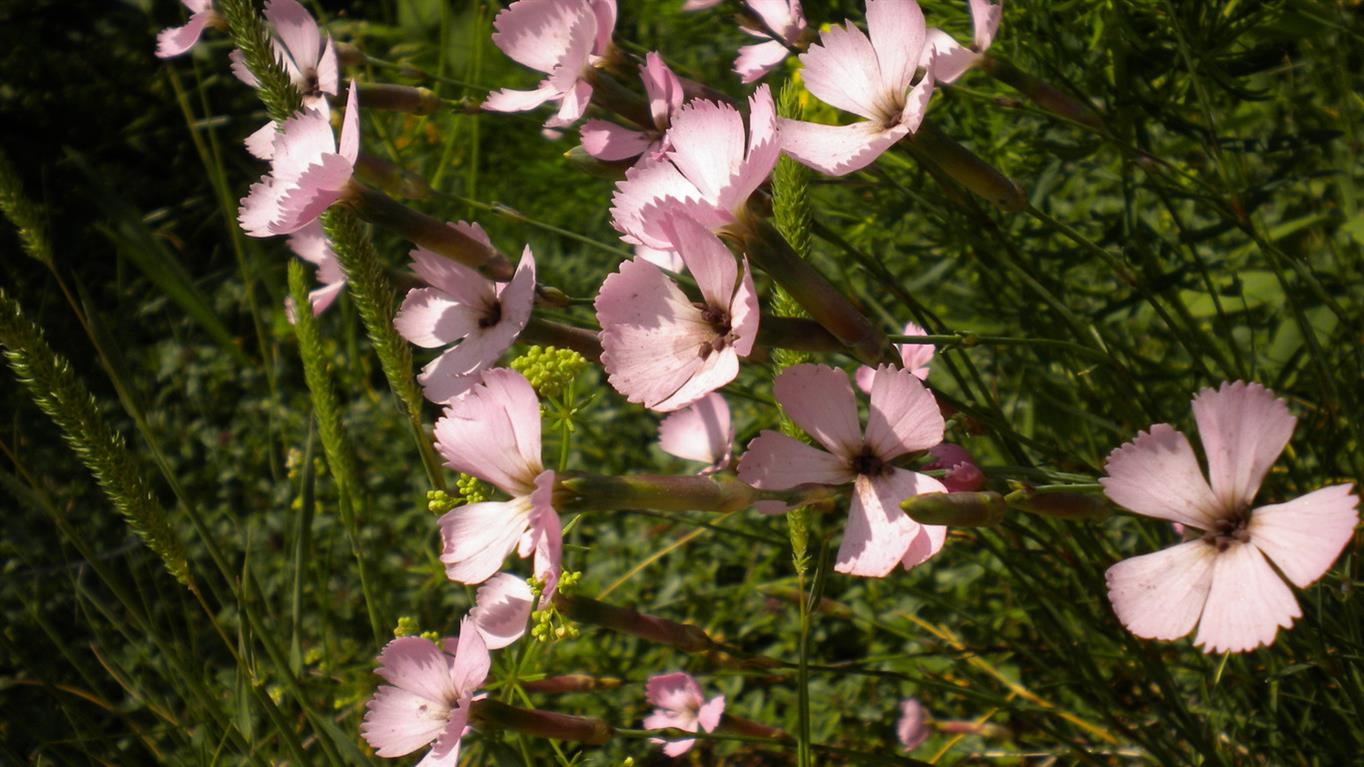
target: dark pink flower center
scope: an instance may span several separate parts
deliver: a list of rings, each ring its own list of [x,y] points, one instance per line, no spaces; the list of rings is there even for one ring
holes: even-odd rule
[[[494,326],[498,324],[502,317],[502,309],[500,301],[493,301],[479,320],[478,324],[481,329],[486,329]]]
[[[721,351],[732,341],[734,336],[729,315],[726,310],[706,305],[701,308],[702,320],[711,326],[716,336],[714,340],[702,343],[699,348],[699,356],[705,360],[712,352]]]
[[[870,448],[864,448],[861,453],[853,457],[850,463],[850,468],[857,474],[873,478],[887,474],[891,469],[890,465],[871,452]]]

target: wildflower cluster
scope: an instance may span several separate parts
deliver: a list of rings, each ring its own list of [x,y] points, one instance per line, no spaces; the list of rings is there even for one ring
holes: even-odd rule
[[[401,756],[432,745],[425,763],[454,765],[467,728],[490,724],[544,737],[600,742],[612,729],[603,722],[510,707],[477,694],[492,672],[492,654],[529,634],[538,642],[576,639],[588,623],[711,660],[731,655],[702,629],[581,596],[582,571],[565,569],[563,512],[589,527],[594,513],[627,510],[778,514],[819,502],[838,509],[832,570],[843,576],[882,579],[928,565],[949,543],[949,527],[990,526],[1012,511],[1088,520],[1103,498],[1136,514],[1182,524],[1182,543],[1112,565],[1105,578],[1116,618],[1136,636],[1170,641],[1189,634],[1208,652],[1245,651],[1268,645],[1302,613],[1293,591],[1321,579],[1349,543],[1359,516],[1351,484],[1323,487],[1294,500],[1256,506],[1261,481],[1293,435],[1295,420],[1285,403],[1258,383],[1230,382],[1198,392],[1192,405],[1206,454],[1207,480],[1187,438],[1169,424],[1157,424],[1111,452],[1096,486],[1070,493],[1018,484],[1006,467],[981,466],[966,446],[945,442],[947,423],[934,386],[934,344],[978,345],[975,335],[932,335],[905,317],[877,321],[773,224],[766,188],[782,155],[835,179],[866,169],[897,147],[953,193],[968,192],[1005,211],[1023,210],[1027,200],[1013,182],[928,122],[934,94],[975,67],[994,72],[988,51],[1000,27],[1001,5],[971,0],[974,35],[970,47],[931,27],[915,0],[865,0],[865,17],[813,31],[797,2],[741,2],[740,28],[762,41],[740,49],[733,69],[743,84],[758,82],[796,53],[805,90],[825,106],[858,119],[837,124],[780,117],[768,84],[735,101],[676,74],[655,51],[638,60],[615,41],[616,0],[516,0],[495,16],[491,41],[513,60],[545,76],[533,90],[495,89],[481,107],[500,114],[552,106],[544,127],[557,135],[591,113],[578,135],[586,155],[621,174],[610,202],[611,224],[635,253],[605,278],[591,302],[597,327],[565,326],[542,310],[549,287],[528,245],[514,266],[477,222],[442,222],[390,198],[364,180],[362,85],[351,79],[337,137],[327,97],[342,98],[334,42],[294,0],[271,0],[266,9],[275,52],[300,97],[300,110],[252,134],[245,146],[271,167],[241,202],[239,222],[251,237],[289,236],[294,252],[316,265],[321,286],[308,296],[315,313],[332,304],[349,278],[366,317],[432,356],[415,378],[393,383],[440,409],[432,432],[440,464],[458,474],[453,491],[431,490],[426,507],[439,518],[440,560],[449,581],[478,588],[456,636],[430,641],[411,618],[402,617],[377,661],[383,684],[369,702],[361,733],[381,757]],[[597,475],[590,464],[568,470],[573,408],[564,406],[562,456],[547,466],[542,454],[542,402],[563,398],[589,365],[597,365],[621,399],[660,414],[659,449],[700,466],[682,475]],[[379,304],[357,272],[345,275],[320,220],[328,209],[341,209],[410,240],[410,269],[419,286]],[[706,699],[694,677],[678,672],[648,678],[646,727],[704,736],[724,727],[789,740],[780,730],[726,714],[724,695]],[[774,403],[749,432],[737,429],[723,392],[740,390],[741,377],[770,377]],[[162,33],[161,55],[181,53],[222,20],[205,0],[185,28]],[[906,702],[897,731],[906,750],[921,743],[930,725],[921,704]],[[503,360],[529,331],[578,339],[573,348],[534,344],[504,365]],[[792,518],[793,543],[804,574],[808,525],[802,511]],[[774,378],[758,361],[783,348],[801,351],[806,362],[786,358]],[[232,68],[247,85],[261,85],[239,53]],[[695,743],[692,737],[665,742],[663,753],[678,757]],[[428,456],[432,447],[413,404],[415,430]],[[717,3],[689,0],[690,11]]]

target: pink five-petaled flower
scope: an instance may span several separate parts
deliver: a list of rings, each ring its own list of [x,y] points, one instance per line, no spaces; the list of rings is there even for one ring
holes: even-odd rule
[[[935,86],[932,66],[915,84],[926,34],[923,14],[915,0],[867,0],[867,35],[848,21],[844,27],[832,26],[821,34],[820,41],[799,57],[804,65],[802,76],[809,93],[836,108],[859,115],[865,120],[842,126],[827,125],[782,119],[782,150],[800,162],[829,175],[844,175],[865,167],[899,140],[919,129]]]
[[[759,320],[757,297],[746,258],[740,277],[735,257],[715,235],[685,215],[675,215],[667,221],[681,257],[700,288],[702,304],[693,304],[668,275],[651,263],[637,258],[626,262],[605,281],[594,303],[601,328],[602,362],[611,385],[630,400],[654,410],[666,412],[679,409],[732,381],[738,375],[739,359],[751,353]]]
[[[934,355],[934,347],[929,344],[911,344],[903,343],[894,345],[901,359],[903,368],[910,371],[919,380],[926,380],[930,371],[929,366]],[[869,394],[874,370],[867,366],[859,366],[854,375],[858,388]],[[903,335],[926,335],[926,331],[920,326],[912,322],[904,325]]]
[[[514,276],[509,283],[495,283],[467,267],[422,248],[412,250],[413,270],[429,287],[410,290],[394,319],[395,328],[407,341],[424,348],[436,348],[456,343],[424,367],[419,377],[426,397],[434,402],[445,403],[454,399],[473,383],[471,375],[492,366],[524,329],[531,315],[535,288],[535,261],[528,245]],[[461,222],[451,225],[491,248],[491,242],[480,227]]]
[[[300,258],[316,266],[316,276],[322,286],[309,292],[309,302],[314,315],[322,313],[334,302],[346,284],[347,278],[325,234],[320,220],[316,220],[288,236],[288,243],[291,250]],[[291,323],[295,321],[293,299],[285,298],[286,311]]]
[[[213,0],[181,0],[184,6],[190,10],[191,16],[187,23],[180,27],[169,27],[158,33],[156,55],[161,58],[168,58],[180,55],[189,51],[198,43],[204,29],[221,23],[221,16],[213,9]]]
[[[548,102],[558,102],[561,108],[544,124],[549,128],[561,127],[576,121],[584,112],[592,96],[593,87],[585,76],[596,63],[609,54],[616,17],[616,0],[518,0],[496,15],[492,40],[506,55],[525,66],[549,75],[534,91],[504,89],[492,92],[483,104],[484,109],[502,112],[528,111]]]
[[[734,70],[745,84],[752,83],[767,74],[782,63],[791,52],[789,47],[797,44],[807,27],[799,0],[747,0],[746,6],[766,27],[741,24],[741,29],[747,34],[765,40],[763,42],[741,47],[734,63]],[[777,34],[781,39],[773,39],[768,29]]]
[[[1262,386],[1238,381],[1200,391],[1191,404],[1207,458],[1210,486],[1186,437],[1168,424],[1157,424],[1109,454],[1101,483],[1110,500],[1140,515],[1184,524],[1186,541],[1164,550],[1121,561],[1106,572],[1109,598],[1120,621],[1138,637],[1166,640],[1182,637],[1197,625],[1195,644],[1209,652],[1246,651],[1272,643],[1279,627],[1288,628],[1301,613],[1295,598],[1283,579],[1304,588],[1325,574],[1350,539],[1359,518],[1351,484],[1328,486],[1288,502],[1251,508],[1262,480],[1291,437],[1296,422],[1284,403]]]
[[[681,458],[706,464],[699,474],[708,475],[726,468],[732,459],[732,444],[735,434],[728,405],[720,394],[711,392],[683,409],[672,413],[659,424],[658,432],[660,448],[665,452]]]
[[[336,96],[339,83],[339,68],[334,44],[330,36],[324,36],[315,20],[297,0],[268,0],[264,8],[264,15],[274,29],[274,35],[271,41],[276,60],[284,67],[292,82],[302,95],[304,108],[316,110],[325,117],[329,115],[328,95]],[[273,152],[275,127],[273,123],[268,123],[246,139],[246,147],[251,154],[261,160],[270,160]],[[252,88],[259,88],[259,82],[246,65],[240,50],[234,49],[229,55],[231,70],[238,79]]]
[[[937,28],[930,28],[927,33],[927,42],[921,54],[920,66],[925,69],[932,67],[935,81],[942,84],[951,84],[980,60],[981,56],[991,45],[997,32],[1002,14],[1002,3],[996,4],[983,0],[968,0],[973,23],[973,46],[969,48],[961,45],[947,33]]]
[[[380,757],[397,757],[411,753],[434,741],[433,747],[420,763],[424,767],[457,767],[460,741],[466,730],[475,691],[485,682],[490,668],[490,657],[484,638],[469,616],[462,621],[453,656],[428,639],[417,637],[398,638],[388,643],[379,656],[376,672],[389,683],[380,687],[369,701],[361,729],[362,735]]]
[[[765,430],[750,443],[738,466],[739,477],[749,485],[763,490],[786,490],[805,484],[837,485],[855,483],[847,525],[834,567],[840,573],[872,577],[884,577],[899,563],[910,569],[938,553],[945,539],[946,527],[919,524],[903,513],[898,504],[912,495],[946,491],[943,485],[931,477],[894,466],[892,460],[907,453],[925,450],[943,441],[944,422],[934,398],[911,373],[884,364],[875,371],[865,432],[861,431],[854,391],[845,372],[822,365],[802,364],[784,370],[774,381],[774,395],[792,421],[824,447],[823,451],[775,431]]]
[[[920,701],[915,698],[909,698],[902,701],[900,705],[901,714],[897,722],[896,729],[897,737],[901,745],[907,752],[912,751],[924,742],[930,733],[927,724],[927,711]]]
[[[580,138],[583,149],[591,156],[604,162],[619,161],[639,157],[646,162],[658,159],[667,148],[666,137],[673,116],[681,108],[684,98],[681,82],[669,68],[657,52],[649,52],[640,71],[649,103],[652,128],[636,131],[605,120],[588,120],[581,129]]]
[[[658,729],[675,728],[693,733],[698,731],[713,732],[719,724],[725,707],[725,699],[722,694],[706,701],[696,680],[687,674],[680,671],[651,677],[646,684],[646,701],[655,707],[654,712],[643,720],[644,729]],[[690,750],[694,744],[694,739],[685,739],[666,742],[660,739],[654,739],[654,743],[664,743],[662,751],[668,756],[676,757]]]
[[[735,221],[751,194],[768,178],[779,156],[776,113],[769,87],[761,85],[750,99],[749,129],[746,140],[743,118],[732,105],[696,99],[683,106],[674,117],[667,138],[672,148],[657,162],[635,165],[617,185],[612,200],[612,225],[622,233],[625,242],[662,251],[676,251],[666,219],[679,209],[713,232]]]
[[[483,372],[478,382],[448,406],[435,427],[436,446],[450,468],[480,478],[513,497],[508,501],[491,501],[459,506],[439,518],[443,546],[441,557],[449,580],[464,583],[480,583],[495,575],[510,552],[516,549],[522,558],[533,556],[533,573],[545,582],[541,605],[549,604],[560,571],[562,535],[559,516],[552,505],[556,473],[541,466],[541,410],[534,390],[524,377],[510,369],[494,369]]]
[[[344,196],[350,183],[359,149],[359,115],[356,84],[352,81],[338,147],[328,119],[316,111],[304,110],[290,117],[275,136],[270,174],[251,186],[248,196],[240,201],[239,224],[249,236],[260,237],[293,233],[313,222],[332,204]]]

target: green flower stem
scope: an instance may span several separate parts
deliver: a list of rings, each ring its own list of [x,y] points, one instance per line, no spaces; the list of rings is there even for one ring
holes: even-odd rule
[[[422,116],[434,114],[444,106],[444,101],[432,90],[422,87],[382,83],[358,83],[358,97],[361,104],[367,109],[396,112]]]
[[[554,322],[533,315],[517,340],[524,343],[552,346],[575,351],[591,362],[599,363],[601,355],[601,346],[595,331]]]
[[[768,273],[815,320],[848,347],[853,356],[868,364],[876,364],[886,352],[886,336],[873,324],[821,273],[796,253],[781,234],[770,222],[746,213],[729,234],[739,240],[744,251],[754,263]]]
[[[706,632],[698,626],[680,623],[581,596],[572,596],[557,592],[554,598],[555,607],[565,616],[575,621],[590,624],[666,646],[688,653],[712,653],[721,651],[721,646],[712,640]]]
[[[1002,520],[1007,507],[1004,497],[995,492],[954,492],[950,493],[934,493],[912,496],[901,502],[900,508],[913,519],[922,524],[967,527],[994,526]]]
[[[732,476],[707,477],[703,476],[643,475],[616,476],[570,475],[560,480],[555,499],[556,506],[577,511],[608,511],[624,509],[644,509],[667,512],[698,511],[724,513],[748,509],[759,496],[757,491]]]
[[[498,281],[509,281],[514,273],[514,269],[510,262],[494,249],[466,235],[444,222],[411,208],[372,188],[353,181],[344,204],[363,220],[394,232],[416,245],[474,269],[490,279]]]
[[[847,347],[816,321],[801,317],[763,316],[760,321],[757,340],[760,345],[799,352],[840,353],[847,352]]]
[[[1100,116],[1088,105],[1066,94],[1055,87],[1031,75],[1020,70],[1008,61],[996,55],[987,53],[981,56],[979,67],[989,75],[1019,91],[1043,109],[1065,119],[1101,133],[1105,132],[1105,125]]]
[[[596,718],[581,717],[534,709],[523,709],[489,699],[473,701],[470,711],[471,721],[477,724],[505,729],[537,737],[573,741],[593,745],[600,745],[610,740],[615,730],[604,721]]]
[[[521,682],[521,688],[530,693],[557,694],[619,688],[623,682],[620,678],[612,677],[600,677],[583,674],[566,674],[546,677],[542,679]]]
[[[355,167],[356,175],[364,182],[378,188],[388,195],[408,200],[420,200],[429,198],[435,192],[422,177],[384,158],[361,150],[358,155]]]
[[[948,136],[930,122],[926,121],[907,140],[900,143],[921,161],[933,164],[958,184],[1006,212],[1018,212],[1027,208],[1027,199],[1018,185],[1002,173]]]

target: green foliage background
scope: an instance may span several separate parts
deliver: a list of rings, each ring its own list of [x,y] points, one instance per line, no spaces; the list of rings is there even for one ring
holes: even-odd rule
[[[246,239],[235,226],[235,201],[262,170],[238,142],[267,119],[255,96],[230,76],[221,34],[193,56],[164,65],[152,57],[155,30],[184,18],[176,2],[0,1],[0,142],[48,234],[51,266],[25,255],[13,230],[0,232],[2,284],[90,390],[184,541],[196,590],[186,590],[138,540],[15,377],[0,376],[0,512],[5,520],[0,591],[0,762],[55,764],[376,764],[357,734],[376,653],[401,615],[432,631],[452,633],[472,594],[444,580],[422,462],[349,297],[316,323],[361,480],[348,526],[318,440],[294,334],[283,315],[288,253],[283,241]],[[1108,451],[1155,421],[1193,430],[1187,402],[1199,388],[1238,378],[1263,382],[1289,400],[1299,427],[1260,498],[1278,500],[1364,475],[1360,436],[1364,215],[1360,208],[1362,13],[1355,2],[1009,1],[994,53],[1100,108],[1109,140],[1053,118],[978,71],[934,98],[931,120],[1022,184],[1039,216],[1002,214],[945,192],[908,157],[893,153],[862,175],[810,183],[814,261],[890,331],[913,318],[931,330],[1036,340],[941,349],[930,382],[958,412],[949,429],[996,477],[1044,484],[1093,482]],[[914,756],[972,763],[1344,764],[1357,762],[1364,697],[1359,559],[1352,546],[1324,581],[1299,595],[1304,617],[1270,649],[1224,658],[1131,637],[1116,623],[1103,593],[1104,568],[1175,540],[1164,524],[1127,517],[1078,525],[1013,516],[995,530],[959,530],[930,565],[880,581],[818,577],[811,627],[810,734],[814,741],[891,754],[898,700],[914,694],[941,720],[985,718],[1004,729],[988,737],[936,734]],[[469,115],[454,109],[425,119],[366,112],[366,146],[426,178],[441,194],[418,205],[435,216],[478,219],[505,252],[531,243],[544,281],[588,298],[623,253],[607,221],[611,181],[586,174],[561,157],[573,140],[545,141],[536,116]],[[798,581],[782,519],[624,513],[584,517],[571,530],[568,566],[585,571],[581,592],[703,627],[728,643],[794,663],[799,653]],[[586,626],[579,638],[498,653],[493,696],[636,727],[648,674],[685,668],[741,716],[797,730],[795,672],[729,669]],[[334,34],[379,57],[462,83],[524,87],[534,81],[487,40],[495,3],[397,0],[310,4]],[[679,72],[740,95],[728,63],[744,38],[724,12],[680,15],[681,0],[623,2],[616,38],[636,50],[659,49]],[[569,466],[601,473],[692,470],[653,447],[655,417],[627,405],[591,370],[577,388],[595,399],[576,421]],[[473,764],[656,763],[657,749],[635,739],[588,749],[480,732],[465,757]],[[732,396],[742,442],[774,423],[770,364],[748,364]],[[620,689],[530,698],[510,680],[569,671],[620,677]],[[692,763],[794,764],[791,752],[711,741],[692,751]],[[448,99],[479,99],[482,89],[375,66],[362,79],[424,83]],[[924,0],[928,20],[966,38],[965,3]],[[813,24],[861,18],[861,2],[806,2]],[[843,514],[812,515],[813,556],[837,541]],[[377,249],[400,285],[407,246],[376,231]],[[374,631],[351,548],[367,568]]]

